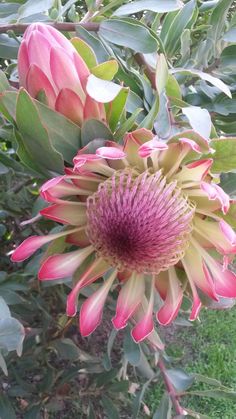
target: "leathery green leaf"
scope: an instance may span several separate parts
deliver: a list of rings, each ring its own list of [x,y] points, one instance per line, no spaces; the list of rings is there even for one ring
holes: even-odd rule
[[[24,146],[27,150],[29,155],[33,163],[34,161],[45,171],[59,173],[63,173],[63,159],[61,154],[57,152],[50,142],[48,134],[40,119],[39,113],[33,101],[25,90],[21,89],[18,95],[16,107],[16,118],[17,126],[21,135]]]

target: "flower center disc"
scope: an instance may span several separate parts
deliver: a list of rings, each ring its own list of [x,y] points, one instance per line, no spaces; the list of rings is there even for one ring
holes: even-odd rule
[[[168,268],[183,257],[191,230],[191,222],[194,210],[190,203],[176,186],[176,182],[167,183],[166,178],[162,176],[161,170],[153,174],[147,172],[138,175],[134,170],[123,170],[115,174],[99,186],[99,190],[87,199],[87,211],[88,221],[87,234],[97,253],[112,265],[120,270],[127,269],[141,273],[157,273]]]

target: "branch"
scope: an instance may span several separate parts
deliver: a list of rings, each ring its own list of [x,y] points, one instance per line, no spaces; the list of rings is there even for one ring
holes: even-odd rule
[[[51,26],[61,31],[75,32],[77,26],[81,26],[89,31],[98,31],[99,27],[99,23],[89,22],[80,23],[62,22],[47,22],[47,25]],[[0,24],[0,33],[5,33],[10,30],[15,32],[18,33],[24,33],[24,32],[31,23],[14,23],[10,24]]]
[[[179,402],[177,393],[176,393],[175,389],[170,381],[166,372],[166,368],[164,363],[161,358],[159,358],[158,365],[162,374],[165,384],[167,391],[171,399],[173,406],[175,410],[178,415],[182,415],[186,413],[185,412],[183,408],[181,407]]]

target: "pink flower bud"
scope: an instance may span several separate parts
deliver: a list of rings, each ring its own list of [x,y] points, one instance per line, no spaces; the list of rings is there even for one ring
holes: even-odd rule
[[[80,126],[85,119],[94,118],[101,120],[106,120],[105,109],[103,104],[97,102],[88,96],[86,89],[87,78],[91,74],[85,62],[68,39],[53,27],[42,23],[33,23],[25,31],[18,55],[18,69],[20,86],[24,87],[32,97],[38,99],[41,95],[45,98],[47,105],[64,115]]]

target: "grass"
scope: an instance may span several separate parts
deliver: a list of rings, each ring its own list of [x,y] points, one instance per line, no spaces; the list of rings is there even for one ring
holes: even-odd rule
[[[180,359],[180,363],[182,368],[189,372],[196,372],[218,380],[223,384],[235,390],[236,390],[236,308],[225,311],[213,311],[203,310],[201,314],[200,322],[194,323],[192,327],[179,329],[174,336],[174,342],[167,346],[167,353]],[[236,419],[236,405],[234,401],[222,399],[195,397],[187,397],[181,401],[184,406],[190,408],[195,411],[207,415],[213,419]],[[159,403],[163,389],[159,386],[150,388],[146,402],[154,412]],[[197,390],[203,390],[207,388],[204,384],[197,386]]]

